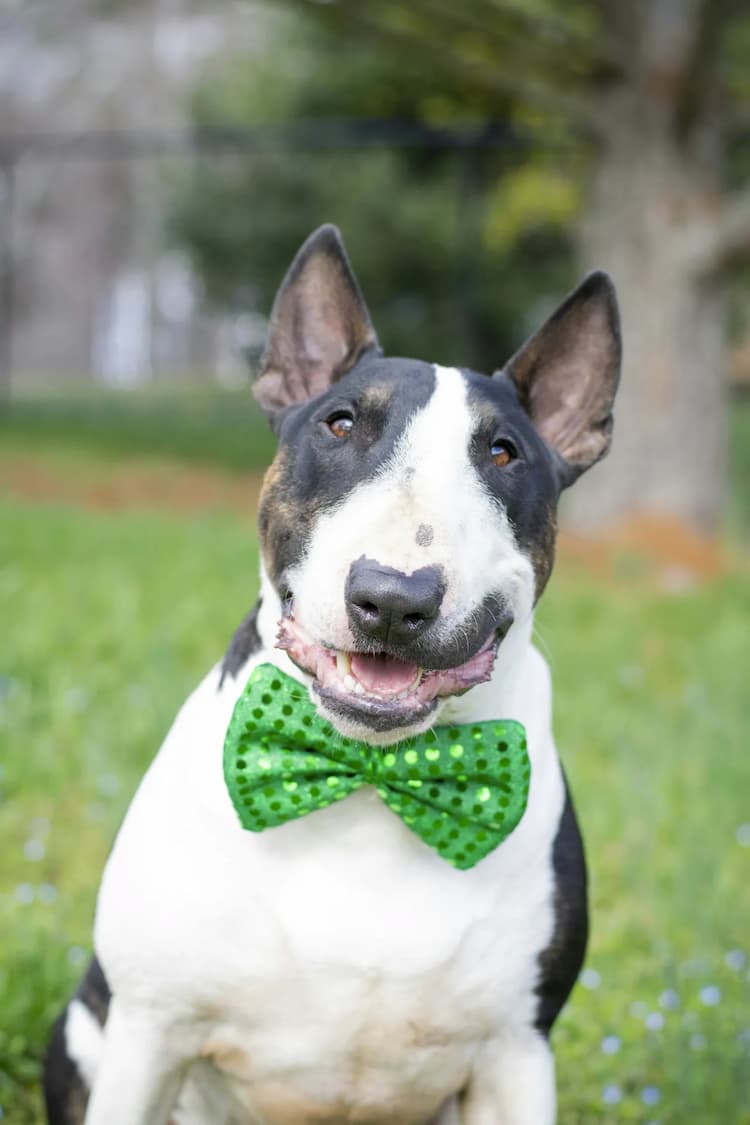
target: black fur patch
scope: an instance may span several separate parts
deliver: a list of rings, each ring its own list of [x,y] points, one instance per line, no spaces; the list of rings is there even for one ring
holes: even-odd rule
[[[588,934],[587,879],[583,845],[567,783],[565,802],[553,848],[553,863],[555,883],[555,927],[550,945],[539,955],[540,979],[536,990],[539,998],[536,1026],[543,1034],[548,1035],[554,1022],[565,1003],[576,981],[584,959]]]
[[[491,378],[468,370],[463,370],[468,386],[469,404],[477,419],[470,452],[474,466],[491,495],[495,496],[507,514],[514,531],[519,548],[530,560],[534,568],[537,600],[545,587],[553,566],[556,531],[556,509],[562,485],[561,461],[558,455],[546,445],[520,404],[516,387],[506,375],[497,375]],[[512,445],[517,455],[507,466],[500,468],[493,463],[490,450],[495,441],[504,441]]]
[[[267,475],[259,506],[259,527],[266,569],[283,597],[284,572],[302,557],[317,517],[379,471],[390,456],[410,417],[427,404],[435,385],[434,366],[414,360],[390,359],[368,354],[330,390],[307,403],[289,408],[281,419],[279,452]],[[520,547],[535,569],[537,598],[541,595],[553,566],[556,529],[556,507],[563,482],[561,458],[544,443],[519,401],[518,390],[507,375],[486,376],[464,369],[469,403],[477,420],[470,453],[476,469],[490,492],[506,510]],[[505,469],[496,468],[489,453],[492,442],[501,439],[510,440],[519,455]],[[333,437],[325,421],[340,410],[353,414],[356,423],[348,440]]]
[[[243,620],[233,635],[223,660],[220,679],[219,688],[223,686],[225,678],[230,675],[234,680],[249,658],[261,648],[261,640],[257,627],[257,619],[261,604],[260,598],[256,604]]]
[[[284,572],[300,560],[318,516],[338,502],[354,488],[375,475],[388,460],[410,417],[427,403],[434,390],[435,377],[433,365],[411,359],[385,359],[370,353],[327,392],[304,404],[288,408],[280,420],[279,451],[267,475],[259,504],[259,527],[264,559],[269,576],[283,597]],[[341,410],[351,413],[356,421],[350,439],[336,439],[325,422]]]
[[[67,1005],[53,1027],[44,1065],[43,1078],[43,1090],[49,1125],[83,1125],[89,1092],[74,1062],[67,1053],[65,1030],[69,1007]],[[110,990],[98,960],[94,955],[74,997],[85,1005],[103,1028],[106,1021],[111,997]]]

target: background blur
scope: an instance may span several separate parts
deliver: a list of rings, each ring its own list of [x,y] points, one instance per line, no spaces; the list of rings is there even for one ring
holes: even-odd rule
[[[134,789],[185,695],[217,657],[255,595],[257,555],[252,509],[274,444],[248,392],[274,292],[299,243],[323,220],[339,224],[386,351],[494,371],[590,267],[609,268],[620,292],[626,358],[612,454],[566,497],[557,573],[538,613],[538,639],[554,670],[557,734],[589,845],[594,926],[588,967],[556,1032],[562,1122],[750,1122],[750,694],[750,10],[741,0],[480,0],[236,1],[0,0],[0,615],[0,1118],[21,1124],[42,1120],[37,1081],[47,1030],[88,956],[95,890],[110,843]]]

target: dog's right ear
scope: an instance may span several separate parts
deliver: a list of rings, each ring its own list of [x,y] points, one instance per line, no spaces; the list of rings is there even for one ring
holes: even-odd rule
[[[353,367],[365,351],[378,348],[377,338],[358,284],[348,260],[339,231],[334,225],[323,225],[311,235],[298,252],[279,290],[272,309],[267,343],[254,389],[255,397],[272,423],[285,408],[321,394]]]

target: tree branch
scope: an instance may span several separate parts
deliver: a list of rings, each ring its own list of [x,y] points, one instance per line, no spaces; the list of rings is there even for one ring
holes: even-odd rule
[[[682,245],[682,256],[685,266],[695,275],[705,275],[718,272],[730,265],[750,257],[750,185],[745,189],[728,196],[715,217],[699,222],[694,222],[685,233]]]
[[[737,13],[735,0],[701,0],[696,12],[696,21],[691,50],[686,62],[678,87],[675,118],[679,131],[686,135],[695,122],[701,120],[708,112],[716,115],[717,101],[721,96],[721,84],[716,73],[723,35],[727,26]]]
[[[335,15],[339,31],[343,25],[387,44],[403,54],[407,53],[411,63],[421,59],[432,68],[468,83],[487,97],[506,104],[509,99],[526,103],[558,118],[565,116],[592,138],[601,138],[606,132],[607,120],[596,100],[583,93],[577,94],[532,76],[529,72],[508,65],[496,66],[465,56],[454,48],[449,37],[434,34],[435,29],[422,26],[390,26],[380,13],[372,15],[367,4],[342,5],[335,3],[327,3],[320,11],[320,19]],[[307,9],[311,6],[309,0],[295,0]]]
[[[527,0],[473,0],[471,7],[482,22],[482,28],[485,34],[490,32],[495,22],[509,21],[529,44],[531,38],[539,39],[549,61],[554,52],[564,52],[573,63],[587,62],[592,69],[602,68],[616,72],[624,71],[629,59],[621,44],[602,26],[591,32],[584,32],[569,19],[549,11],[529,11]],[[466,6],[457,9],[453,6],[463,17],[467,11]]]

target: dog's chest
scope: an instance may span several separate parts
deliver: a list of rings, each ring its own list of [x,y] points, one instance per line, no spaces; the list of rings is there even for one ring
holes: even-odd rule
[[[416,858],[403,839],[403,828],[370,792],[349,799],[349,808],[327,812],[325,830],[292,862],[265,864],[255,872],[251,923],[245,910],[225,919],[234,938],[213,970],[212,996],[204,989],[204,1011],[211,1014],[199,1052],[220,1074],[198,1069],[204,1083],[271,1121],[313,1119],[310,1105],[318,1105],[322,1119],[344,1100],[366,1120],[376,1120],[381,1107],[390,1107],[383,1120],[425,1121],[451,1092],[463,1087],[478,1049],[520,1018],[533,1019],[538,951],[546,941],[550,917],[543,871],[529,872],[539,897],[528,895],[529,886],[491,885],[477,873],[457,873],[431,856]]]
[[[539,955],[549,942],[554,924],[552,846],[562,804],[562,786],[552,744],[537,740],[529,808],[520,826],[498,850],[469,871],[457,871],[430,850],[367,787],[328,809],[258,835],[238,828],[215,755],[231,712],[231,700],[219,700],[209,682],[182,713],[129,811],[106,871],[97,913],[96,946],[115,995],[152,998],[186,1030],[186,1053],[196,1058],[184,1096],[189,1107],[177,1121],[232,1120],[278,1122],[350,1120],[414,1123],[427,1121],[447,1097],[461,1089],[483,1044],[535,1019]]]
[[[120,875],[138,883],[142,902],[154,895],[154,910],[106,924],[106,889],[97,936],[105,964],[126,992],[138,977],[148,991],[186,999],[199,1032],[194,1052],[199,1058],[184,1092],[188,1109],[180,1122],[227,1118],[231,1106],[242,1121],[354,1120],[414,1123],[428,1120],[447,1097],[464,1086],[478,1050],[511,1024],[534,1021],[538,956],[552,929],[552,877],[547,857],[540,853],[522,868],[506,846],[474,869],[460,873],[427,850],[369,788],[330,809],[268,833],[235,835],[231,854],[208,856],[201,831],[168,833],[180,849],[115,853],[106,881],[114,888]],[[145,807],[138,836],[147,831]]]

